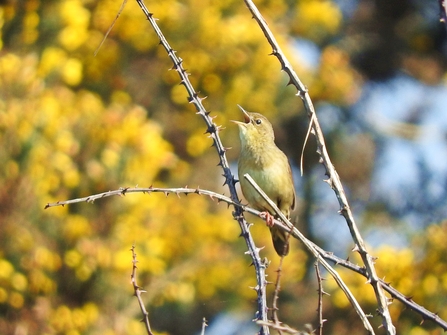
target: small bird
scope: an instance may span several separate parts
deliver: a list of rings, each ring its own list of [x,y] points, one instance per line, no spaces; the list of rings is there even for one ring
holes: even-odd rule
[[[291,210],[295,208],[295,193],[292,175],[290,165],[286,156],[275,144],[273,127],[266,117],[258,113],[250,113],[246,111],[238,105],[244,114],[244,122],[236,121],[231,121],[238,124],[241,143],[241,151],[238,163],[238,171],[242,192],[250,205],[260,211],[264,211],[267,218],[266,221],[270,229],[275,250],[279,256],[283,256],[287,255],[289,251],[289,247],[286,233],[273,225],[272,219],[275,212],[253,187],[243,176],[248,173],[267,195],[270,199],[274,201],[280,210],[289,218]]]

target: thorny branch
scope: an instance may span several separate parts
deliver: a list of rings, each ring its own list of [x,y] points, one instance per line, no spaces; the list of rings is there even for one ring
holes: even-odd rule
[[[177,57],[175,51],[171,47],[157,24],[153,14],[148,11],[142,0],[136,0],[148,20],[152,26],[173,64],[172,69],[177,72],[188,94],[188,101],[194,104],[198,114],[202,117],[206,124],[207,128],[206,132],[212,139],[220,160],[219,164],[222,168],[224,173],[225,181],[229,188],[232,201],[239,204],[239,198],[237,194],[235,185],[236,181],[231,171],[225,154],[226,149],[223,145],[219,136],[220,127],[215,124],[201,102],[205,98],[200,98],[188,78],[189,75],[183,67],[183,60],[179,57]],[[238,223],[248,248],[248,252],[252,258],[252,262],[255,268],[257,285],[256,286],[258,309],[256,317],[257,320],[267,321],[266,282],[265,273],[266,265],[261,259],[259,252],[260,249],[256,247],[249,230],[249,226],[244,218],[242,208],[233,204],[234,211],[233,216]],[[266,335],[270,333],[268,327],[263,326],[260,332],[261,335]]]
[[[447,29],[447,0],[438,0],[439,5],[440,9],[440,20],[445,26]]]
[[[302,100],[309,117],[313,134],[315,135],[318,149],[317,152],[320,156],[320,160],[325,167],[328,178],[326,181],[334,191],[338,200],[340,207],[339,213],[345,218],[355,244],[354,250],[359,252],[367,271],[367,277],[374,290],[378,304],[378,312],[382,318],[382,323],[388,335],[395,335],[396,331],[391,318],[388,307],[388,301],[379,282],[374,265],[374,259],[367,251],[365,244],[356,224],[341,182],[339,177],[331,161],[325,145],[325,140],[315,112],[315,110],[306,86],[302,83],[285,56],[263,17],[255,5],[251,0],[244,0],[251,13],[263,32],[265,36],[272,48],[272,55],[276,56],[281,65],[281,69],[288,74],[290,80],[289,83],[295,86],[298,92],[297,94]]]
[[[135,252],[135,245],[133,245],[131,249],[132,255],[132,264],[133,264],[131,276],[131,281],[134,289],[134,293],[137,298],[141,311],[143,314],[143,318],[141,321],[145,324],[146,330],[149,335],[153,335],[150,324],[149,319],[149,314],[146,309],[144,305],[144,303],[141,296],[141,293],[145,293],[146,292],[139,287],[136,280],[137,260],[137,256]]]
[[[275,325],[279,326],[282,324],[281,323],[278,316],[278,309],[279,311],[278,304],[279,294],[281,287],[281,283],[282,267],[285,255],[280,258],[280,262],[277,270],[277,274],[275,282],[275,289],[273,297],[272,308],[272,321],[273,321]],[[283,335],[282,334],[281,330],[278,330],[279,335]],[[287,237],[288,241],[290,238],[290,234],[288,234]]]
[[[208,325],[207,322],[206,318],[203,318],[202,322],[202,326],[201,335],[205,335],[205,330]]]
[[[157,188],[152,186],[147,188],[137,187],[127,187],[86,197],[52,203],[48,203],[45,208],[60,206],[83,202],[92,203],[97,200],[113,196],[124,196],[129,193],[141,193],[145,194],[158,193],[163,193],[166,197],[170,194],[176,194],[179,198],[181,194],[187,195],[190,194],[205,195],[218,202],[224,202],[230,205],[239,207],[244,211],[263,219],[261,212],[238,202],[234,202],[230,197],[211,191],[198,188]],[[391,295],[391,298],[398,300],[408,308],[414,311],[422,316],[423,320],[429,320],[440,326],[445,331],[447,331],[447,321],[443,320],[439,315],[428,310],[415,302],[409,297],[403,294],[382,279],[378,280],[383,289]],[[357,273],[367,278],[367,273],[364,267],[358,266],[347,260],[341,258],[323,249],[311,241],[305,238],[318,252],[321,257],[338,265]],[[274,224],[285,231],[290,232],[290,230],[282,221],[274,220]],[[297,238],[294,234],[290,235]]]
[[[316,261],[314,265],[316,273],[317,280],[318,286],[318,305],[317,309],[318,321],[318,333],[319,335],[323,335],[323,325],[327,320],[323,319],[323,294],[328,294],[324,291],[322,281],[323,283],[323,279],[321,276],[319,265],[319,261]]]

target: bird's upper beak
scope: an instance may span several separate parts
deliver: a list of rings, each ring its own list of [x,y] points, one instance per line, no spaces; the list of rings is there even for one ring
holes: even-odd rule
[[[248,124],[250,123],[251,119],[247,111],[246,111],[239,105],[237,106],[240,108],[244,115],[244,122],[233,120],[229,120],[232,122],[244,127]]]

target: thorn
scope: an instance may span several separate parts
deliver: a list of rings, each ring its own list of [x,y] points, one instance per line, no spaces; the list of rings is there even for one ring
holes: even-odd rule
[[[213,124],[211,125],[207,128],[207,129],[204,134],[208,134],[208,133],[210,134],[219,130],[217,129],[220,127],[215,128],[217,127]]]
[[[359,248],[357,244],[355,246],[351,251],[354,252],[359,252]]]
[[[302,99],[303,101],[304,99],[305,93],[301,92],[303,91],[298,91],[295,95]]]

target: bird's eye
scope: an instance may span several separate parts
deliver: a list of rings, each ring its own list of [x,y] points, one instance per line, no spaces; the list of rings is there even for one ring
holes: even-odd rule
[[[260,125],[262,123],[261,119],[256,119],[255,121],[257,125]]]

